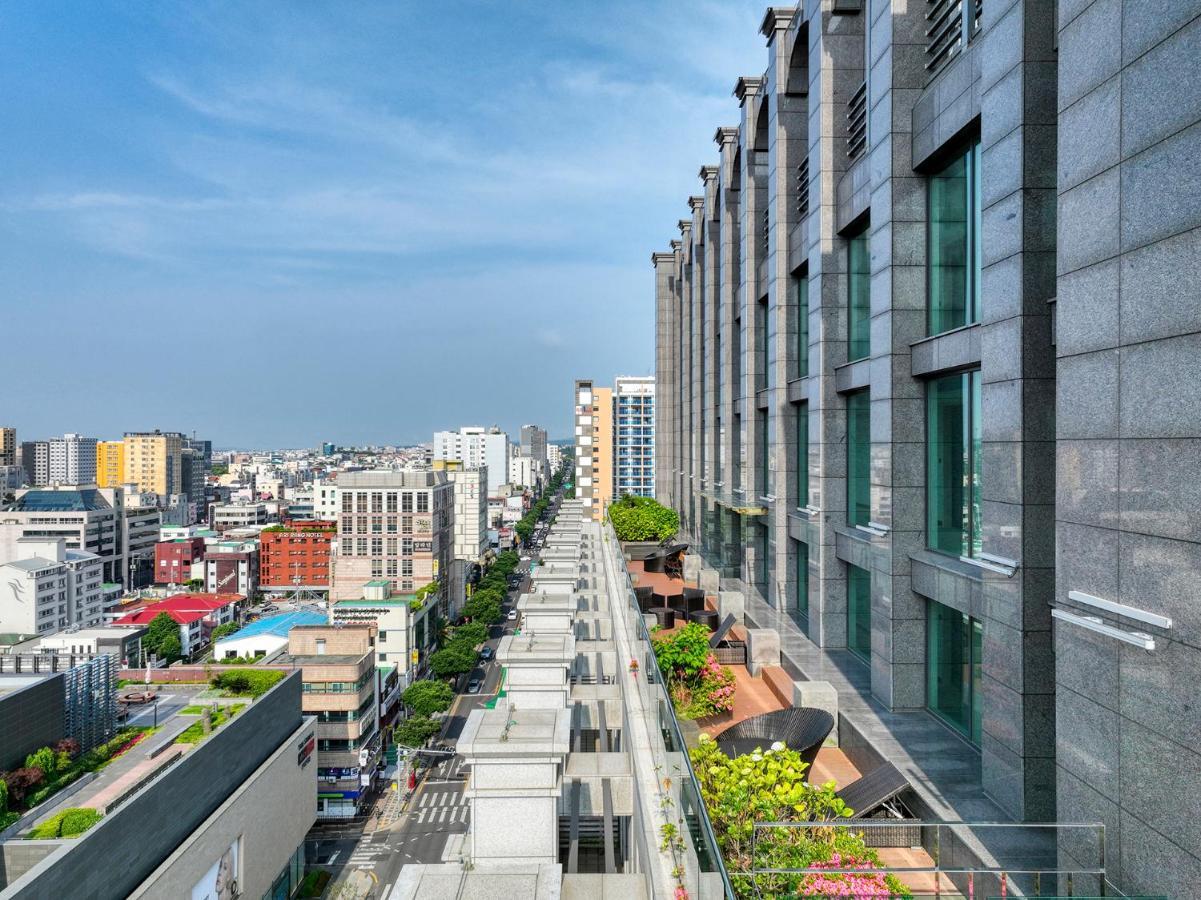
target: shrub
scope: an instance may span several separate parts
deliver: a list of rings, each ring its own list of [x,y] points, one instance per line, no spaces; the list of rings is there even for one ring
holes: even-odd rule
[[[38,788],[44,781],[44,773],[42,769],[31,767],[23,767],[3,774],[3,779],[6,783],[8,796],[11,803],[18,805],[22,804],[26,796]]]
[[[43,747],[26,757],[25,764],[26,768],[33,768],[40,769],[47,778],[52,778],[59,769],[59,760],[54,751],[49,747]]]
[[[7,783],[2,779],[0,779],[0,816],[7,812],[7,806],[8,792]]]
[[[609,517],[619,541],[663,541],[675,535],[679,529],[679,518],[675,511],[662,505],[652,498],[625,495],[609,506]]]
[[[212,678],[212,684],[232,695],[259,697],[276,685],[286,675],[282,671],[266,669],[235,669],[222,672]]]
[[[213,642],[233,634],[240,630],[241,626],[235,622],[229,622],[218,626],[211,632],[211,639]]]
[[[298,896],[304,898],[316,898],[321,896],[331,877],[330,873],[324,870],[313,870],[306,874],[299,888]]]
[[[450,709],[454,696],[452,689],[444,681],[422,680],[412,684],[402,693],[402,699],[405,705],[418,717],[428,717],[435,713]]]
[[[64,753],[73,758],[79,754],[81,748],[79,742],[70,736],[55,743],[53,748],[55,752],[60,754]]]
[[[41,823],[31,830],[27,836],[29,840],[42,839],[73,838],[83,834],[101,819],[101,813],[94,809],[84,807],[80,808],[68,808]]]
[[[740,896],[786,897],[801,896],[912,896],[896,877],[873,870],[881,863],[848,818],[848,827],[762,829],[755,834],[755,822],[826,822],[850,816],[853,812],[836,796],[834,782],[814,786],[802,780],[806,766],[798,753],[777,742],[761,752],[728,758],[711,738],[702,734],[699,745],[689,753],[717,841]],[[864,875],[775,874],[752,877],[747,874],[753,864],[760,868],[802,868],[827,864],[833,868],[864,868]]]
[[[654,638],[652,642],[657,663],[663,675],[677,714],[686,719],[705,718],[733,709],[736,680],[733,671],[720,665],[710,650],[708,629],[698,623],[690,623],[672,634]]]
[[[438,733],[441,728],[439,723],[427,717],[419,716],[413,716],[402,722],[396,727],[394,735],[396,743],[404,747],[417,748],[421,746],[430,738]]]

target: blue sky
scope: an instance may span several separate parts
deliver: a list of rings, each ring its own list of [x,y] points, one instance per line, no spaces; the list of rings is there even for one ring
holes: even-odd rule
[[[716,162],[715,128],[737,122],[734,80],[763,70],[762,4],[735,2],[188,3],[7,1],[0,13],[0,333],[0,421],[28,439],[74,430],[105,437],[148,427],[199,432],[221,446],[311,446],[328,439],[344,443],[426,441],[434,428],[543,421],[555,436],[568,434],[572,378],[653,373],[653,250],[668,248],[703,163]]]

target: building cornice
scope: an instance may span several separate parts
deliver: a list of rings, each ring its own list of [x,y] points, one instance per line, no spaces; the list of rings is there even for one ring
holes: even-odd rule
[[[716,129],[714,137],[714,142],[720,146],[726,143],[735,142],[738,140],[738,127],[734,126],[723,126]]]
[[[707,185],[709,181],[716,179],[718,177],[719,169],[718,165],[702,165],[697,176]]]
[[[674,252],[653,252],[651,256],[652,265],[656,267],[661,263],[674,263],[675,256]]]
[[[742,76],[737,81],[733,93],[740,103],[744,103],[747,97],[755,97],[759,92],[763,82],[763,78],[759,76]]]
[[[693,212],[695,212],[703,208],[706,199],[702,196],[690,196],[688,199],[688,203]]]
[[[768,7],[759,29],[760,32],[770,43],[777,32],[787,30],[790,26],[796,12],[797,7]]]

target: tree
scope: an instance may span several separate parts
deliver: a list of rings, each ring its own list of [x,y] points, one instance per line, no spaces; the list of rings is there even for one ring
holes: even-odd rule
[[[213,642],[233,634],[240,630],[240,625],[235,622],[229,622],[218,626],[212,631],[211,638]]]
[[[49,747],[43,747],[26,757],[25,766],[31,769],[39,769],[48,777],[52,778],[58,770],[58,758],[53,749]]]
[[[463,615],[485,625],[491,625],[501,620],[501,609],[500,604],[489,597],[477,597],[473,596],[463,608]]]
[[[475,621],[456,627],[451,634],[448,641],[461,642],[470,647],[474,647],[484,642],[488,636],[488,626],[482,622]]]
[[[8,797],[13,804],[20,805],[29,793],[41,785],[45,779],[43,770],[36,768],[24,767],[5,773],[1,776],[6,784]]]
[[[169,662],[179,658],[181,654],[181,647],[179,635],[179,625],[166,613],[159,613],[149,624],[147,633],[143,640],[143,646],[146,652]]]
[[[402,694],[402,699],[405,705],[418,717],[428,717],[436,713],[448,710],[453,702],[454,694],[449,685],[442,681],[422,680],[411,684]]]
[[[475,665],[477,658],[476,652],[470,647],[453,642],[446,647],[438,650],[431,654],[429,658],[430,665],[437,676],[441,678],[459,675],[471,670]]]
[[[394,733],[395,742],[402,747],[419,748],[431,737],[437,734],[441,727],[439,723],[422,716],[413,716],[398,724]]]

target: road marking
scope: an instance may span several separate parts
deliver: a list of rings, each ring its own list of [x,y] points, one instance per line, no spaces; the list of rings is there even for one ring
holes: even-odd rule
[[[379,898],[379,900],[387,900],[388,897],[395,883],[390,883],[386,885]]]

